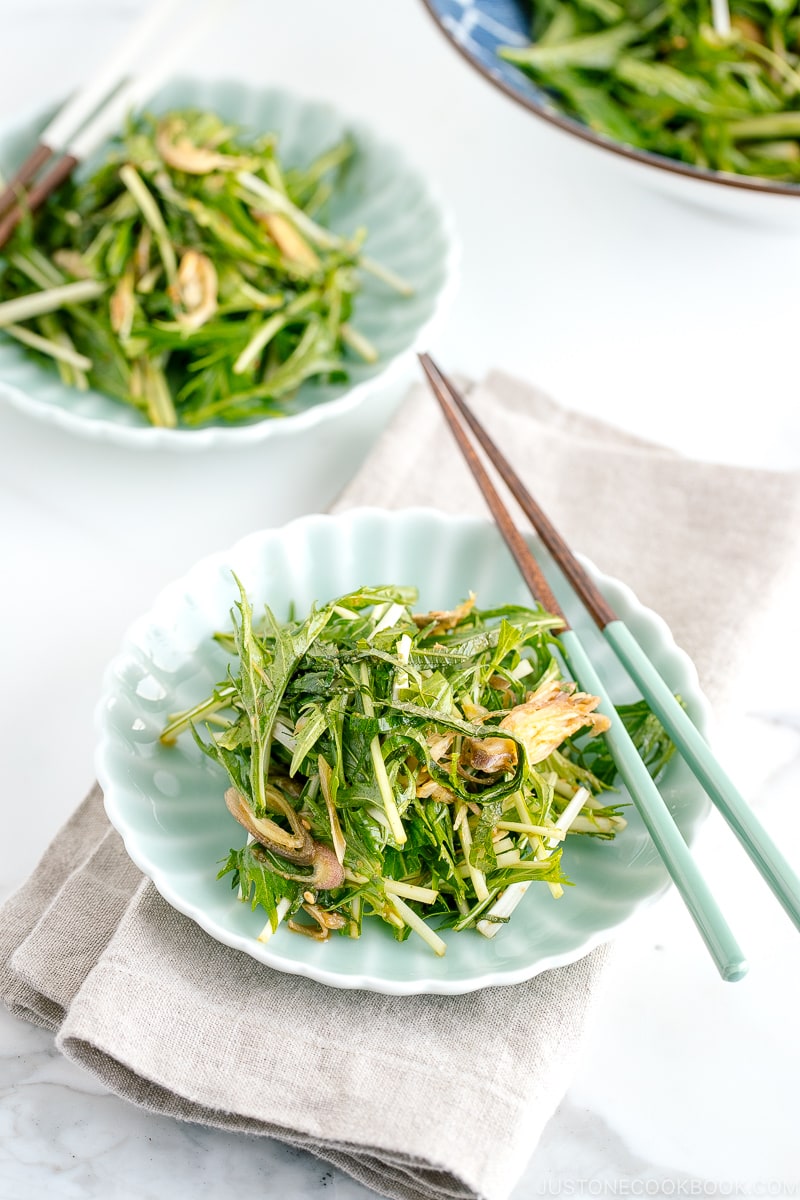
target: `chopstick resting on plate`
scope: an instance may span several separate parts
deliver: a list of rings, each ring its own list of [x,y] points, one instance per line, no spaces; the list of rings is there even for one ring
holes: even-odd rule
[[[185,35],[166,40],[163,54],[150,59],[145,70],[125,82],[125,75],[137,56],[176,12],[191,0],[155,0],[126,40],[91,80],[77,91],[44,129],[36,146],[0,193],[0,249],[4,246],[26,212],[35,212],[55,189],[119,127],[127,114],[141,106],[164,82],[222,8],[222,0],[205,0]],[[55,157],[57,161],[46,174],[37,180],[40,170]]]
[[[543,542],[552,554],[598,627],[675,743],[684,759],[738,839],[760,873],[795,925],[800,929],[800,879],[713,754],[709,745],[672,693],[625,623],[619,618],[533,496],[450,381],[438,372],[443,386]]]
[[[696,925],[722,977],[729,982],[744,978],[748,967],[743,953],[703,878],[665,802],[638,753],[610,699],[602,681],[575,631],[571,628],[540,567],[514,523],[461,423],[452,397],[455,391],[428,354],[419,356],[425,373],[462,453],[534,598],[549,611],[560,616],[565,624],[558,638],[566,661],[581,688],[600,697],[602,710],[612,723],[605,735],[610,752],[662,860]]]

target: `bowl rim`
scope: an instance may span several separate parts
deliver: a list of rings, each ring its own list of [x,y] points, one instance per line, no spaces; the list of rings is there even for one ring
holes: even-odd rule
[[[442,282],[435,296],[431,313],[417,330],[410,344],[386,360],[376,374],[350,387],[340,396],[278,419],[265,418],[249,424],[204,426],[197,429],[129,425],[100,417],[90,417],[54,405],[0,378],[0,403],[7,402],[17,410],[56,427],[96,441],[144,449],[203,450],[218,447],[225,449],[303,434],[334,417],[343,416],[359,407],[374,390],[389,388],[406,373],[417,352],[426,348],[435,336],[457,293],[460,275],[461,249],[451,209],[439,190],[406,149],[332,99],[281,86],[266,86],[225,76],[208,80],[184,74],[170,77],[151,100],[155,104],[166,88],[201,85],[216,89],[234,89],[243,95],[268,93],[289,98],[306,108],[328,109],[335,114],[360,143],[389,150],[396,169],[413,176],[433,211],[438,214],[444,248]],[[0,124],[0,140],[12,135],[23,126],[34,123],[43,126],[55,107],[52,103],[29,108]]]
[[[127,854],[169,905],[190,919],[214,939],[245,954],[266,967],[340,989],[370,991],[388,995],[458,995],[491,987],[517,985],[553,968],[568,965],[615,938],[620,930],[657,902],[673,887],[667,876],[661,885],[632,899],[629,911],[612,924],[583,935],[579,946],[556,950],[518,967],[485,970],[466,977],[447,978],[429,977],[388,978],[373,969],[343,974],[328,966],[287,959],[267,945],[254,944],[254,938],[225,929],[201,906],[177,895],[172,883],[172,872],[157,865],[139,845],[119,798],[119,777],[109,765],[113,736],[107,723],[107,701],[116,686],[118,668],[137,647],[139,638],[176,599],[184,599],[190,585],[254,546],[263,547],[269,540],[336,524],[354,533],[361,525],[377,519],[392,527],[416,519],[479,532],[497,528],[491,518],[462,513],[454,514],[422,504],[393,510],[363,504],[332,513],[309,513],[282,524],[253,531],[223,550],[203,556],[160,590],[144,613],[127,626],[115,654],[106,667],[94,713],[95,746],[94,769],[103,792],[106,815],[123,840]],[[694,662],[678,644],[664,617],[644,603],[627,583],[603,571],[584,555],[579,556],[598,583],[613,592],[615,604],[632,605],[648,622],[684,678],[680,690],[690,700],[695,724],[707,738],[713,731],[712,707],[703,691]],[[711,812],[711,803],[705,795],[685,833],[690,847]]]
[[[603,136],[577,120],[539,105],[531,98],[518,91],[502,77],[493,73],[485,64],[472,55],[445,24],[435,0],[421,0],[439,31],[467,62],[491,84],[537,117],[561,130],[596,147],[643,166],[664,171],[670,174],[700,182],[721,185],[744,193],[800,198],[800,184],[785,183],[761,178],[719,172],[670,159],[665,156],[626,145]]]

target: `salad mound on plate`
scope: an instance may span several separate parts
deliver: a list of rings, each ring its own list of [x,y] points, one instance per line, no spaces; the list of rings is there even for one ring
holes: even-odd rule
[[[343,138],[301,168],[283,163],[274,132],[250,138],[215,114],[190,109],[132,119],[89,178],[69,180],[17,228],[0,261],[0,330],[58,371],[64,384],[85,392],[90,386],[136,409],[152,425],[169,428],[244,423],[288,414],[292,398],[306,381],[341,382],[348,379],[348,362],[377,362],[378,350],[358,329],[354,309],[363,274],[368,271],[400,294],[410,295],[411,287],[363,253],[365,229],[343,238],[324,225],[327,203],[341,194],[344,177],[359,156],[352,137]]]
[[[615,772],[601,735],[609,719],[597,711],[598,700],[562,677],[555,652],[560,619],[540,609],[511,605],[481,611],[472,595],[452,610],[414,612],[415,588],[367,587],[315,608],[306,619],[280,623],[268,608],[257,622],[241,583],[231,631],[215,637],[234,656],[227,676],[204,701],[170,718],[160,740],[167,745],[190,729],[204,753],[220,764],[229,778],[224,802],[248,834],[247,845],[232,850],[221,868],[243,900],[264,909],[269,918],[259,940],[267,941],[284,921],[290,930],[324,942],[334,932],[357,938],[365,918],[381,920],[401,942],[414,931],[439,955],[446,949],[436,929],[476,929],[489,938],[502,928],[531,882],[543,882],[557,899],[568,882],[562,867],[562,848],[568,835],[610,840],[626,826],[619,807],[606,796]],[[619,710],[653,774],[659,773],[673,749],[656,719],[641,702]]]

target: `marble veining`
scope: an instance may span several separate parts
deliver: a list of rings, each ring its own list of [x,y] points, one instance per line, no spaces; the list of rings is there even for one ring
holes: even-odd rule
[[[373,1194],[332,1168],[299,1150],[265,1139],[236,1135],[150,1115],[104,1090],[91,1076],[56,1053],[50,1033],[21,1024],[3,1012],[0,1016],[0,1200],[25,1200],[41,1193],[64,1200],[94,1196],[118,1200],[161,1200],[163,1196],[212,1198],[222,1195],[266,1194],[300,1198],[323,1195],[334,1200],[364,1200]]]

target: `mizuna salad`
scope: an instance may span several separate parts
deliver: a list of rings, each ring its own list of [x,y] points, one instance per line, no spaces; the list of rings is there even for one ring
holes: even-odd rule
[[[307,618],[280,623],[268,608],[256,618],[242,584],[231,631],[215,637],[233,655],[227,676],[204,701],[170,719],[160,738],[165,745],[189,733],[229,777],[224,803],[248,833],[247,844],[231,851],[218,875],[230,877],[242,900],[264,910],[268,919],[259,940],[268,941],[280,925],[322,942],[335,934],[358,938],[365,920],[384,922],[400,942],[414,932],[439,956],[447,948],[438,931],[475,929],[490,938],[504,926],[530,884],[539,882],[558,899],[568,882],[561,859],[567,837],[615,838],[627,824],[609,792],[616,773],[601,736],[609,721],[597,710],[598,700],[562,677],[556,652],[559,619],[540,609],[512,605],[480,610],[472,596],[451,611],[415,612],[415,588],[367,587],[315,608]],[[673,749],[656,719],[642,702],[619,710],[652,774],[659,774]]]

